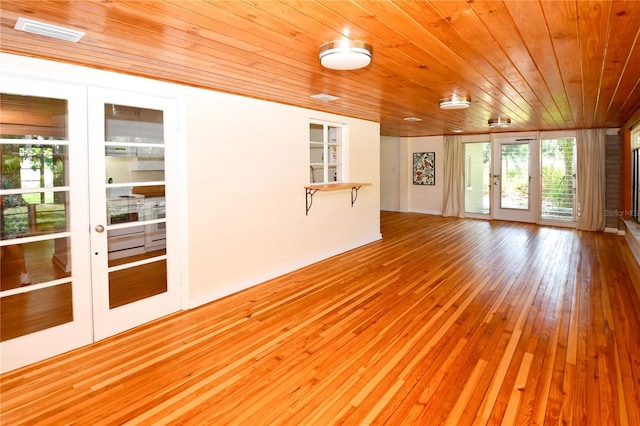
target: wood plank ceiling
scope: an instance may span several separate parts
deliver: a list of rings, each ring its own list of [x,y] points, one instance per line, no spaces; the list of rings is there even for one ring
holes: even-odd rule
[[[513,121],[509,131],[545,130],[623,126],[640,108],[640,1],[382,1],[298,0],[210,1],[156,0],[25,1],[1,0],[0,51],[54,60],[190,85],[380,122],[382,135],[401,136],[441,135],[461,131],[467,134],[490,132],[486,122],[491,118],[508,117]],[[322,43],[346,37],[371,43],[374,51],[372,64],[356,71],[335,71],[321,68],[317,50]],[[13,30],[19,16],[87,32],[84,38],[74,44]],[[440,111],[437,100],[453,93],[471,96],[472,104],[468,110]],[[319,101],[309,96],[324,93],[340,97],[335,102]],[[404,117],[419,117],[422,122],[406,122]]]

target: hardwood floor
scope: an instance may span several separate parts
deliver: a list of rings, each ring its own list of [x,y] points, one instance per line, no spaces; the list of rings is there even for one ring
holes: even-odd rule
[[[252,424],[406,424],[435,425],[515,424],[640,425],[640,270],[622,236],[503,222],[490,222],[405,213],[382,212],[383,240],[319,263],[191,311],[179,313],[93,345],[1,376],[2,424]]]

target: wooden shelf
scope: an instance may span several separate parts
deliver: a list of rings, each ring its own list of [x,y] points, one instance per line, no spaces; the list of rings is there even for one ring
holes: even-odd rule
[[[355,187],[371,186],[371,183],[331,183],[327,184],[315,184],[304,187],[310,190],[329,191],[345,189],[351,189]]]
[[[372,186],[372,183],[330,183],[326,184],[316,184],[305,186],[306,202],[306,214],[307,216],[313,202],[313,195],[318,191],[331,191],[349,189],[351,190],[351,206],[353,207],[358,195],[358,190],[362,187],[368,186]]]

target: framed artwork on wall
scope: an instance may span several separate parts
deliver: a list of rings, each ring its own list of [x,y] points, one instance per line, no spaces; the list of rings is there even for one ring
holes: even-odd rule
[[[435,152],[421,152],[417,153],[413,153],[413,185],[435,185]]]

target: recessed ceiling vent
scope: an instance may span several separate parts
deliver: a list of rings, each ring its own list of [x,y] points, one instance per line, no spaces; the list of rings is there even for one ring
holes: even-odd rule
[[[323,93],[319,93],[321,94],[311,95],[311,98],[318,99],[316,100],[328,101],[328,102],[337,100],[340,98],[335,96]]]
[[[16,23],[14,29],[30,33],[66,41],[77,42],[86,34],[83,32],[54,25],[23,18],[18,18]]]

